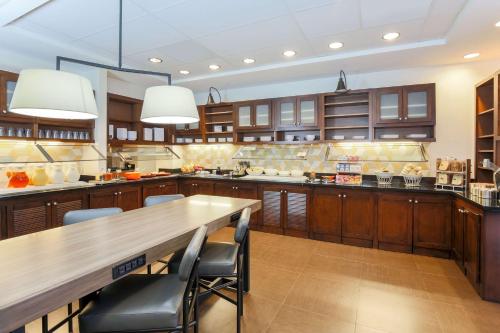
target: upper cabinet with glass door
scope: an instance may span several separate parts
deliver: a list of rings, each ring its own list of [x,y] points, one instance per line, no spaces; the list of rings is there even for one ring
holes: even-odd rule
[[[12,73],[10,72],[0,71],[0,119],[14,118],[17,119],[29,119],[29,117],[11,113],[9,111],[9,107],[14,91],[18,77],[18,74]]]
[[[272,103],[268,100],[255,100],[257,101],[242,102],[237,104],[235,109],[236,111],[236,125],[238,129],[266,129],[272,127]]]
[[[175,133],[180,134],[188,132],[192,133],[196,133],[200,131],[200,122],[193,122],[195,123],[183,124],[176,124],[175,127]],[[201,113],[202,106],[198,106],[198,113],[201,120],[201,116],[202,112]]]
[[[433,125],[435,118],[435,84],[423,84],[421,85],[416,85],[376,89],[375,92],[375,123],[379,125],[382,124],[387,125],[394,124],[399,125],[407,123],[416,123],[424,125]]]
[[[318,126],[318,98],[314,95],[302,96],[275,99],[276,117],[277,129],[303,129],[314,128]]]

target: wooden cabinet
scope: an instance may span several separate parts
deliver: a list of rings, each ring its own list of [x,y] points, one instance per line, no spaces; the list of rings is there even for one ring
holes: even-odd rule
[[[309,95],[305,96],[289,97],[276,99],[274,103],[275,104],[276,124],[277,129],[313,129],[318,127],[318,99],[317,95]]]
[[[340,191],[335,189],[315,188],[313,192],[313,196],[311,208],[311,237],[315,239],[336,242],[341,242],[342,220],[342,195]]]
[[[0,71],[0,121],[5,120],[28,119],[28,117],[15,114],[8,112],[9,108],[10,101],[11,101],[16,84],[18,78],[18,74],[2,71]]]
[[[0,205],[0,240],[7,238],[7,232],[6,213],[6,208],[4,205]]]
[[[214,183],[210,181],[198,180],[197,178],[192,180],[184,180],[180,182],[179,187],[179,192],[187,196],[195,195],[200,194],[209,195],[213,195],[214,191]]]
[[[162,181],[164,182],[146,183],[142,186],[142,197],[144,201],[148,196],[166,195],[177,194],[177,183],[174,181]]]
[[[464,271],[468,280],[477,291],[480,291],[481,279],[481,236],[482,214],[476,211],[465,209],[462,211],[463,221],[463,263]]]
[[[342,193],[342,242],[348,244],[371,247],[373,244],[375,220],[375,197],[374,193],[361,191],[350,191],[344,190]]]
[[[263,230],[266,231],[301,237],[308,237],[308,222],[310,206],[310,189],[306,187],[300,186],[274,185],[261,185],[260,195],[262,202],[262,220],[261,225]]]
[[[176,124],[174,128],[175,128],[175,134],[193,134],[200,133],[201,129],[200,122],[193,122],[195,123],[180,124]],[[201,120],[202,109],[202,106],[198,106],[198,113]]]
[[[418,195],[414,197],[413,218],[413,251],[417,253],[431,254],[445,257],[449,257],[451,246],[451,215],[452,211],[451,198],[446,195]]]
[[[140,186],[126,185],[124,186],[116,186],[112,188],[98,190],[90,193],[89,199],[89,204],[90,208],[104,208],[117,207],[121,208],[125,211],[136,209],[142,207]]]
[[[236,109],[236,127],[239,129],[265,129],[272,128],[272,102],[269,100],[258,100],[254,101],[243,102],[236,104],[235,111]]]
[[[464,265],[464,228],[466,216],[465,214],[466,208],[462,201],[455,200],[454,208],[453,212],[452,229],[451,242],[452,240],[451,255],[455,261],[460,269],[465,272]]]
[[[214,195],[230,197],[238,198],[253,199],[258,199],[258,193],[256,184],[248,183],[222,182],[216,182],[214,185]],[[259,211],[251,214],[250,226],[255,228],[258,224]]]
[[[72,192],[63,192],[46,195],[41,195],[21,200],[14,200],[6,202],[6,213],[7,237],[14,237],[44,230],[55,227],[62,226],[64,214],[69,211],[87,208],[86,196],[84,191],[76,191]]]
[[[377,232],[378,240],[378,247],[382,249],[400,251],[411,253],[412,249],[413,219],[413,199],[411,195],[407,195],[400,193],[383,193],[378,195],[377,216],[377,222],[378,228]]]
[[[390,125],[400,125],[405,124],[409,125],[422,124],[433,125],[435,118],[435,84],[423,84],[421,85],[416,85],[375,89],[375,123],[379,125],[381,124]]]

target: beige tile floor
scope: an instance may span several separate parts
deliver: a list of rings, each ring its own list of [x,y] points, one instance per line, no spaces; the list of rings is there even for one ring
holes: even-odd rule
[[[245,296],[245,307],[242,332],[338,332],[342,333],[419,332],[425,333],[438,332],[468,333],[481,332],[500,332],[500,304],[485,302],[480,299],[461,273],[453,261],[370,249],[366,249],[337,244],[262,233],[251,232],[251,292]],[[201,311],[201,332],[235,332],[235,307],[215,296],[203,303]],[[211,236],[211,240],[232,240],[234,229],[226,228]],[[40,333],[40,321],[27,325],[27,332]],[[48,316],[53,323],[65,313],[63,308]],[[65,326],[60,332],[68,331]]]

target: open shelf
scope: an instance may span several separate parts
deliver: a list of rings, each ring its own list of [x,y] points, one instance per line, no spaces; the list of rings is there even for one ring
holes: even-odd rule
[[[491,108],[480,112],[478,112],[478,116],[485,115],[489,113],[490,113],[494,112],[494,108]]]
[[[343,118],[360,117],[368,117],[369,115],[369,113],[353,113],[351,114],[341,114],[325,115],[325,118]]]

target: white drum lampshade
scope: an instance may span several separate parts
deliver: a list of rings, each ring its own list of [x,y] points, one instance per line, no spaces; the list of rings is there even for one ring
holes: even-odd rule
[[[141,116],[141,121],[146,123],[169,124],[180,124],[198,122],[199,116],[193,92],[189,89],[183,87],[166,85],[164,86],[157,86],[146,89]]]
[[[21,71],[13,95],[10,106],[10,111],[14,113],[31,116],[39,117],[63,119],[93,119],[98,117],[98,112],[90,81],[84,77],[71,73],[56,70],[38,69],[30,69]]]

